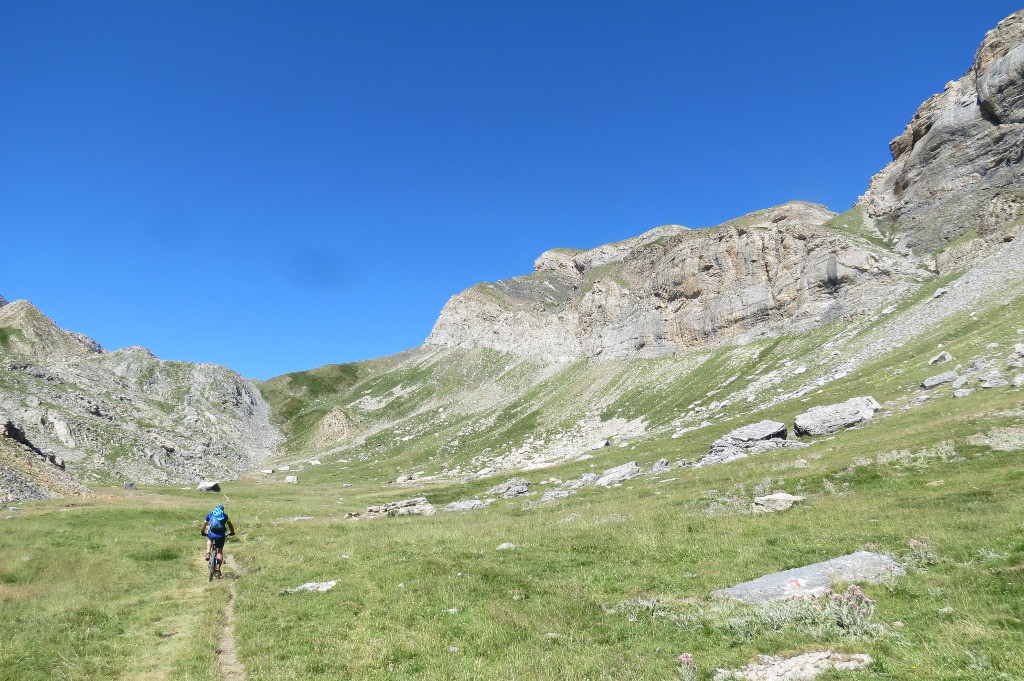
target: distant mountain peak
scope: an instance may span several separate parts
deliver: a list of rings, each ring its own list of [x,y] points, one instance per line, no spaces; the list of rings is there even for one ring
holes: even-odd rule
[[[0,296],[0,307],[2,307],[8,304],[8,301],[2,296]]]

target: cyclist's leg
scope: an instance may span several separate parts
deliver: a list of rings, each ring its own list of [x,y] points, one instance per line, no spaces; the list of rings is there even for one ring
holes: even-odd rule
[[[207,537],[206,544],[206,554],[204,560],[209,560],[210,555],[211,551],[212,541],[209,537]]]
[[[227,537],[223,537],[216,540],[217,562],[217,571],[219,574],[223,561],[223,551],[224,543]]]

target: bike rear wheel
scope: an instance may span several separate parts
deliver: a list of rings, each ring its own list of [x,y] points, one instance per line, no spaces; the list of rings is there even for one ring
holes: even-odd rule
[[[210,554],[209,563],[209,581],[212,581],[217,570],[218,565],[217,556],[217,551],[215,547],[214,547]]]

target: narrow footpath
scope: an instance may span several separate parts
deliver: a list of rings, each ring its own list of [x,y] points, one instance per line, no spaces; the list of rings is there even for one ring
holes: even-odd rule
[[[241,577],[241,572],[232,555],[225,553],[225,563],[233,572],[229,589],[229,593],[225,611],[224,628],[217,651],[217,660],[221,678],[225,681],[245,681],[244,668],[237,656],[234,631],[235,616],[234,609],[234,603],[236,596],[235,580]]]

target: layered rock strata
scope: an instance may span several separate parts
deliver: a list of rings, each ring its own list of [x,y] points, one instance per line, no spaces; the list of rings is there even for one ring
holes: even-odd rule
[[[835,215],[823,207],[804,203],[794,203],[748,215],[707,231],[664,226],[631,240],[586,251],[551,250],[538,258],[532,275],[471,288],[447,302],[426,344],[456,348],[486,347],[550,362],[596,359],[650,358],[674,355],[727,342],[739,342],[783,331],[800,332],[822,322],[851,318],[885,305],[903,291],[912,269],[900,258],[869,243],[820,227]]]
[[[924,102],[901,134],[890,143],[893,161],[874,177],[860,203],[881,232],[897,232],[904,244],[917,252],[929,253],[943,249],[935,259],[939,270],[955,269],[971,263],[977,254],[985,252],[988,245],[1013,238],[1020,230],[1024,216],[1024,109],[1024,9],[1008,17],[986,34],[970,69],[958,80],[949,82],[943,91]]]

